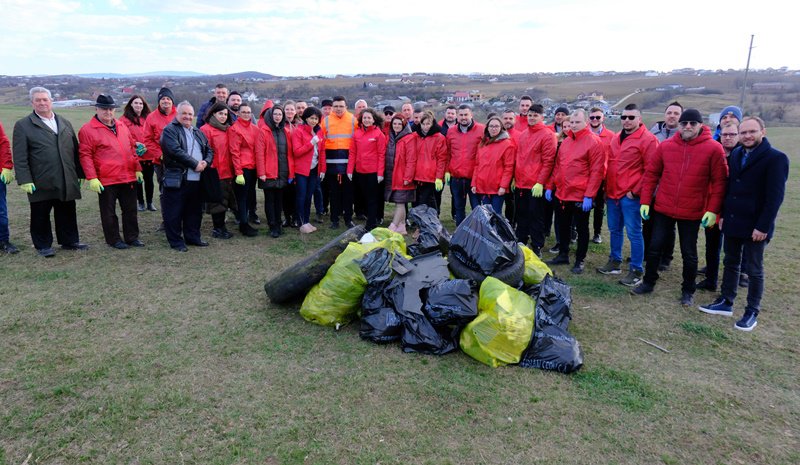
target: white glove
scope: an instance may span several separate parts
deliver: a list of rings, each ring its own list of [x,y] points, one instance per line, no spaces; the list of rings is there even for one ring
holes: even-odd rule
[[[352,181],[353,175],[354,174],[347,174],[348,179],[351,181]]]
[[[316,145],[319,141],[319,139],[317,135],[313,135],[315,136],[310,141],[312,145]]]
[[[322,182],[323,181],[325,177],[325,173],[321,173],[320,172],[319,177],[320,182]]]
[[[378,183],[379,183],[383,182],[384,178],[383,176],[378,176],[377,179]]]

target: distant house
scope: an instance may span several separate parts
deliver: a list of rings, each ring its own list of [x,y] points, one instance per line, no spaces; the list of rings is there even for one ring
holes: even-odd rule
[[[67,108],[76,107],[91,106],[96,102],[90,100],[80,99],[72,99],[69,100],[54,101],[52,105],[55,108]]]
[[[452,95],[448,97],[447,102],[460,103],[470,101],[470,93],[463,91],[455,91]]]
[[[388,83],[400,83],[402,80],[398,78],[391,78],[389,79],[385,79],[385,82]]]
[[[134,84],[133,86],[125,87],[122,88],[122,94],[131,94],[135,93],[136,87]]]

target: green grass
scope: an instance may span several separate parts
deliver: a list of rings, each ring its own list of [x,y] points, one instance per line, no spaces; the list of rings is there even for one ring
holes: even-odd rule
[[[791,155],[793,168],[776,235],[766,253],[767,288],[758,328],[748,335],[732,329],[734,320],[680,307],[680,266],[663,274],[653,295],[634,299],[616,280],[593,272],[607,260],[608,242],[590,248],[585,275],[573,277],[564,266],[555,270],[573,286],[573,320],[570,329],[583,346],[586,367],[572,376],[513,367],[491,369],[460,353],[437,357],[403,353],[397,345],[375,346],[359,339],[357,322],[336,331],[306,323],[298,314],[298,305],[275,306],[265,298],[263,283],[327,242],[335,233],[325,228],[305,239],[292,230],[282,239],[237,237],[180,255],[171,251],[157,228],[161,215],[144,212],[139,217],[145,249],[114,251],[103,245],[97,202],[88,190],[78,204],[81,238],[93,246],[86,252],[60,251],[51,259],[38,258],[30,246],[27,201],[13,185],[8,194],[12,239],[23,251],[0,259],[0,464],[19,465],[32,453],[29,465],[91,463],[316,464],[725,463],[797,464],[800,415],[797,369],[800,341],[796,264],[799,260],[800,196],[796,129],[770,129],[770,140]],[[668,348],[668,355],[639,341],[639,337]],[[713,300],[714,294],[696,294],[697,303]],[[2,107],[0,117],[9,130],[8,107]],[[736,317],[742,313],[744,294],[736,302]],[[204,234],[210,237],[210,223],[204,218]]]

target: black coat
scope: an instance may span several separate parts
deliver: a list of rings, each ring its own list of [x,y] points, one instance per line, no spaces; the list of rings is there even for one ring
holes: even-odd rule
[[[750,153],[746,163],[742,168],[743,147],[739,146],[732,151],[729,161],[729,176],[722,211],[722,230],[726,236],[738,238],[750,238],[754,229],[767,233],[770,240],[774,232],[776,216],[784,198],[785,186],[789,171],[789,160],[785,154],[772,148],[766,136],[759,145]]]
[[[183,126],[175,118],[171,123],[166,126],[163,131],[160,140],[160,145],[162,149],[162,163],[165,171],[181,170],[185,174],[188,169],[194,170],[197,166],[199,162],[193,158],[187,151],[188,147]],[[204,133],[199,130],[195,127],[190,127],[196,141],[200,145],[203,159],[210,167],[213,160],[213,151]]]

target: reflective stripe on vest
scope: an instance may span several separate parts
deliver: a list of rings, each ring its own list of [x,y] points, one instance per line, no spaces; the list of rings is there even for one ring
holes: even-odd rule
[[[351,138],[353,137],[355,128],[355,117],[351,121],[351,125],[352,125],[350,134],[334,134],[332,135],[328,133],[326,136],[326,139],[332,139]],[[330,129],[329,122],[329,116],[325,116],[325,127],[328,132]]]

